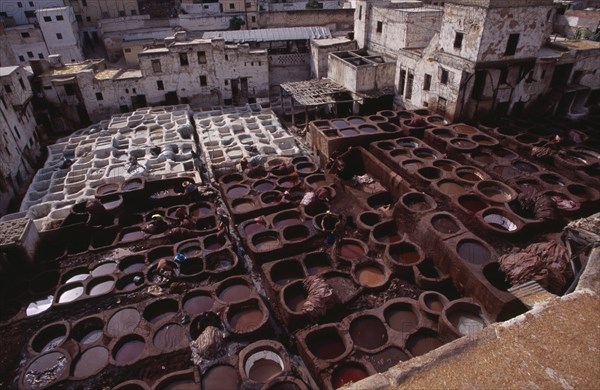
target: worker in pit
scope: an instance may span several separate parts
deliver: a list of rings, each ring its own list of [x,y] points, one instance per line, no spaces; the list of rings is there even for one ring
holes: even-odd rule
[[[159,214],[155,214],[151,216],[151,220],[142,227],[142,231],[146,233],[145,239],[152,235],[160,234],[164,232],[169,228],[169,224],[165,220],[163,216]]]

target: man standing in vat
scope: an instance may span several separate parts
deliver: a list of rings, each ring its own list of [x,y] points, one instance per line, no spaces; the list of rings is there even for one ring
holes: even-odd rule
[[[195,183],[185,180],[182,184],[182,186],[184,190],[184,194],[188,197],[190,201],[198,201],[200,198],[200,194],[198,188],[198,187]]]

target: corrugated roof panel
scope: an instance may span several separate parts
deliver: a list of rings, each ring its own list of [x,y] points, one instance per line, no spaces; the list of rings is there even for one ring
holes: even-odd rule
[[[205,32],[202,37],[206,39],[221,37],[227,42],[235,43],[252,42],[285,41],[283,40],[297,40],[320,39],[333,37],[328,27],[294,27],[292,28],[281,28],[250,30],[224,31]]]

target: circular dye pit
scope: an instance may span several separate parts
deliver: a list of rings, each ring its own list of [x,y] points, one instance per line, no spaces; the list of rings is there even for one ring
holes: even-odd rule
[[[207,292],[198,291],[189,293],[183,300],[183,308],[190,316],[194,317],[205,312],[209,311],[212,307],[214,303],[213,298]]]
[[[425,167],[418,169],[417,173],[423,178],[429,181],[438,179],[442,176],[442,172],[439,168],[433,167]]]
[[[339,244],[337,248],[337,255],[345,259],[354,260],[359,258],[365,255],[366,251],[361,242],[356,240],[348,239],[343,239]]]
[[[314,163],[310,162],[302,162],[297,164],[296,165],[296,170],[299,174],[304,175],[308,175],[314,173],[318,170],[317,166]]]
[[[273,190],[275,186],[271,181],[265,180],[259,180],[253,186],[255,191],[260,192],[265,192]]]
[[[305,341],[308,349],[311,353],[313,355],[319,359],[328,360],[336,359],[344,354],[346,350],[346,346],[337,329],[333,327],[325,327],[317,330],[313,331],[306,336]]]
[[[236,263],[236,255],[229,249],[225,249],[217,252],[210,253],[205,257],[206,267],[207,270],[213,272],[219,272],[228,270],[232,268]]]
[[[119,311],[114,314],[109,321],[107,328],[107,333],[114,337],[120,337],[124,335],[132,332],[137,326],[141,319],[141,314],[135,309],[131,308],[127,308]]]
[[[477,240],[471,239],[465,239],[460,241],[457,245],[456,250],[459,256],[470,263],[478,265],[487,263],[491,259],[491,254],[484,244]]]
[[[60,323],[56,324],[53,324],[41,329],[33,339],[31,345],[32,348],[35,352],[42,353],[55,349],[61,345],[66,338],[67,334],[67,328],[65,324]]]
[[[86,378],[95,374],[102,370],[108,363],[109,357],[109,351],[105,347],[99,346],[95,346],[83,352],[74,364],[73,373],[73,377],[80,379]]]
[[[91,271],[91,275],[95,277],[100,276],[111,274],[117,270],[117,263],[115,262],[106,262],[101,264],[96,267]]]
[[[345,364],[340,366],[333,370],[331,377],[332,385],[334,389],[340,388],[346,384],[359,381],[365,378],[369,375],[368,371],[361,365],[357,364]]]
[[[63,284],[74,283],[72,282],[82,281],[88,278],[90,275],[87,269],[83,268],[76,268],[78,269],[73,269],[66,272],[63,276]]]
[[[301,265],[298,261],[294,260],[284,260],[278,262],[274,264],[270,271],[270,277],[272,281],[276,284],[280,286],[284,286],[295,280],[299,279],[304,277],[304,273],[303,269]]]
[[[437,337],[434,332],[419,332],[409,337],[407,341],[406,346],[412,355],[416,357],[427,353],[445,344],[444,342]]]
[[[415,156],[424,160],[433,160],[437,159],[437,157],[436,152],[431,149],[427,148],[418,148],[413,151],[413,153]]]
[[[130,335],[125,337],[118,342],[113,349],[113,357],[116,364],[121,365],[125,365],[130,364],[136,361],[141,356],[144,351],[145,347],[145,341],[141,336],[137,335]]]
[[[233,367],[228,365],[217,365],[212,367],[202,376],[202,380],[201,382],[203,390],[212,390],[235,389],[239,388],[240,382],[237,370]]]
[[[501,231],[512,232],[517,231],[518,227],[503,211],[499,210],[491,210],[488,212],[484,213],[483,220],[490,226]]]
[[[24,388],[30,390],[44,388],[64,378],[68,373],[69,369],[67,356],[61,352],[55,351],[39,356],[31,362],[24,372],[23,381]]]
[[[448,309],[446,314],[448,320],[457,331],[463,336],[469,336],[479,332],[486,326],[485,321],[478,312],[480,312],[479,308],[473,304],[471,309],[464,308]]]
[[[327,271],[331,269],[331,261],[328,255],[320,252],[315,252],[317,253],[312,253],[305,256],[304,261],[308,274],[309,275],[315,275]]]
[[[387,323],[393,330],[403,333],[409,333],[415,330],[419,321],[416,306],[407,302],[400,302],[389,305],[384,311],[384,316]]]
[[[245,196],[249,193],[249,188],[246,186],[239,185],[235,185],[231,187],[226,191],[226,196],[230,198],[239,198]]]
[[[198,384],[195,382],[193,374],[190,373],[186,374],[178,374],[169,376],[165,379],[161,380],[154,388],[156,390],[190,390],[199,388]]]
[[[445,214],[435,214],[431,219],[431,224],[434,229],[438,232],[442,234],[453,234],[457,233],[460,229],[459,225],[454,218],[449,215]]]
[[[307,298],[307,293],[303,286],[302,282],[300,281],[289,285],[284,288],[283,293],[283,298],[286,306],[290,311],[300,313],[298,312],[302,312],[304,304]]]
[[[426,194],[414,192],[409,192],[401,197],[401,202],[410,210],[414,212],[423,212],[428,211],[436,207],[436,204],[434,200]]]
[[[147,321],[153,323],[157,323],[167,318],[173,317],[177,314],[178,310],[178,304],[176,300],[172,299],[162,299],[151,303],[144,309],[143,316]]]
[[[274,250],[280,246],[279,237],[278,233],[274,231],[266,231],[258,233],[252,237],[252,242],[257,251],[261,252],[266,251]]]
[[[533,173],[538,171],[538,168],[532,164],[529,163],[524,161],[515,161],[514,163],[513,161],[513,166],[518,170],[524,173]]]
[[[464,149],[473,149],[477,147],[477,143],[474,142],[467,139],[461,138],[455,138],[450,141],[450,144],[457,148]]]
[[[425,309],[433,313],[437,314],[441,313],[445,305],[448,301],[445,297],[438,293],[434,292],[426,292],[422,294],[421,301]]]
[[[411,359],[404,351],[399,348],[395,347],[389,347],[378,353],[371,356],[370,361],[373,365],[377,372],[381,373],[386,371],[400,362],[405,361]]]
[[[302,241],[309,237],[310,233],[308,228],[303,225],[294,225],[292,226],[288,226],[284,228],[283,233],[283,238],[287,241],[291,242],[295,242]]]
[[[183,326],[177,324],[171,323],[165,325],[158,330],[155,334],[153,338],[153,343],[155,347],[162,351],[167,352],[173,351],[177,349],[184,341],[187,345],[187,340]]]
[[[397,225],[394,221],[390,221],[381,223],[375,226],[373,230],[373,237],[377,242],[385,244],[390,244],[395,243],[400,241],[404,238],[404,234],[398,231]]]
[[[467,167],[459,167],[454,170],[456,176],[461,179],[466,181],[473,182],[477,182],[483,180],[485,176],[482,172],[473,168]]]
[[[350,326],[349,333],[356,346],[366,349],[372,350],[380,347],[386,343],[388,339],[386,327],[377,317],[371,316],[362,316],[354,319]]]
[[[266,382],[280,373],[284,370],[284,364],[282,358],[277,354],[268,350],[264,350],[262,351],[258,351],[247,357],[244,366],[244,371],[247,377],[251,380],[262,383]]]
[[[209,251],[213,251],[217,250],[221,248],[226,244],[226,240],[225,236],[216,234],[218,235],[214,235],[208,236],[204,239],[203,244],[204,249]]]
[[[141,271],[145,268],[144,255],[132,255],[134,256],[129,256],[121,260],[119,264],[119,268],[122,272],[127,273],[132,273]]]
[[[95,317],[85,319],[78,323],[73,327],[72,337],[82,345],[87,345],[92,344],[99,340],[103,337],[103,328],[104,324],[101,319],[96,317]]]
[[[99,278],[95,278],[90,281],[87,286],[88,295],[92,296],[96,296],[105,294],[109,292],[113,289],[115,285],[115,281],[110,277],[101,277]]]
[[[464,186],[457,182],[452,180],[444,180],[446,179],[438,181],[437,185],[440,191],[444,194],[448,196],[457,196],[465,194],[467,191]]]
[[[255,330],[262,324],[265,318],[264,314],[256,301],[253,301],[248,304],[238,306],[230,307],[227,315],[228,323],[233,330],[240,333],[246,333]]]
[[[368,263],[356,267],[355,272],[356,278],[360,285],[367,287],[378,287],[384,284],[386,280],[386,276],[382,267],[373,263]]]
[[[223,285],[219,288],[218,295],[219,299],[225,302],[229,303],[242,301],[247,299],[253,293],[253,289],[243,280],[236,280],[232,282],[227,282],[227,284]]]
[[[361,133],[357,130],[352,128],[345,128],[347,129],[343,129],[339,130],[339,132],[342,136],[347,137],[355,136]]]
[[[422,257],[419,248],[414,244],[407,242],[402,242],[396,244],[390,245],[387,249],[390,258],[395,262],[399,264],[408,265],[413,265],[419,262]]]
[[[458,198],[458,203],[464,208],[472,213],[475,213],[489,206],[484,202],[476,195],[469,194],[467,195],[463,195]]]
[[[59,271],[49,271],[36,275],[30,282],[30,291],[34,294],[40,294],[48,292],[54,289],[59,281],[60,275]]]
[[[290,210],[282,212],[276,214],[273,218],[273,225],[278,228],[282,228],[287,226],[294,225],[301,223],[300,214],[297,210]]]
[[[483,196],[490,200],[494,202],[507,202],[515,198],[516,194],[511,188],[499,182],[491,181],[484,181],[477,182],[476,188]]]

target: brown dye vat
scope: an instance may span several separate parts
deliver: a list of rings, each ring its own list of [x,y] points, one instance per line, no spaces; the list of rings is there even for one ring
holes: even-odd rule
[[[396,244],[390,245],[388,248],[389,257],[397,263],[405,265],[413,265],[417,263],[421,260],[421,255],[419,250],[414,244],[407,242],[401,242]]]
[[[150,263],[155,263],[162,259],[169,260],[169,261],[173,259],[174,255],[172,246],[164,246],[155,248],[148,252],[147,258]]]
[[[233,200],[231,204],[234,212],[239,213],[245,213],[251,211],[255,209],[255,205],[253,201],[251,199],[245,198],[238,198]]]
[[[377,372],[381,373],[386,371],[400,362],[409,360],[410,358],[404,351],[399,348],[395,347],[389,347],[380,352],[376,354],[371,355],[369,360],[374,367]]]
[[[266,226],[264,223],[258,222],[251,222],[247,224],[245,224],[243,229],[245,234],[248,236],[252,236],[256,233],[266,230]]]
[[[354,319],[350,325],[349,332],[351,337],[354,342],[355,346],[370,350],[378,348],[384,345],[388,341],[387,331],[384,324],[377,317],[371,316],[362,316]]]
[[[358,130],[362,133],[376,133],[378,130],[378,128],[374,126],[370,125],[362,125],[358,127]]]
[[[300,184],[301,182],[298,178],[297,176],[291,177],[293,176],[287,176],[282,178],[277,181],[277,185],[282,188],[288,190]]]
[[[180,243],[177,247],[176,252],[184,254],[186,258],[196,257],[201,255],[202,249],[200,244],[197,240],[191,240]]]
[[[215,365],[208,370],[202,377],[202,390],[209,390],[237,389],[240,384],[240,380],[237,371],[234,367],[227,365]]]
[[[104,323],[100,318],[96,317],[92,317],[83,320],[77,323],[73,328],[72,332],[71,337],[83,345],[87,345],[92,344],[99,340],[103,337],[103,331]]]
[[[397,147],[391,142],[387,141],[383,141],[376,144],[376,146],[380,149],[388,151],[395,149]]]
[[[111,277],[107,276],[105,277],[101,277],[92,279],[86,286],[87,294],[90,296],[96,296],[105,294],[113,290],[115,284],[115,280]]]
[[[540,179],[546,183],[557,186],[565,186],[565,182],[558,176],[553,174],[545,173],[540,175],[539,174]]]
[[[487,263],[491,258],[491,254],[489,250],[479,241],[474,239],[463,239],[457,244],[456,249],[459,256],[463,259],[472,264],[479,265]]]
[[[314,275],[322,273],[331,269],[331,261],[328,255],[324,253],[320,252],[314,252],[316,253],[311,253],[305,256],[304,261],[308,274],[309,275]]]
[[[431,218],[431,224],[434,229],[440,233],[445,234],[453,234],[457,233],[460,229],[460,227],[454,218],[449,215],[445,214],[437,214]]]
[[[420,176],[427,180],[434,180],[439,179],[442,175],[442,173],[440,169],[435,167],[423,167],[425,168],[420,168],[417,172]]]
[[[206,237],[203,242],[203,246],[205,250],[214,251],[219,249],[223,247],[226,243],[226,239],[224,236],[220,235],[216,234],[218,235],[211,235]]]
[[[188,378],[175,378],[166,380],[160,383],[154,390],[190,390],[198,388],[198,386],[192,377]]]
[[[112,388],[111,390],[149,390],[149,386],[144,382],[136,380],[132,380],[124,382],[123,382],[118,385],[117,386]]]
[[[345,239],[340,242],[337,248],[337,255],[345,259],[352,260],[358,259],[366,254],[366,250],[359,243],[359,241],[349,239]]]
[[[334,369],[331,375],[331,382],[334,389],[340,388],[346,384],[353,382],[357,382],[369,376],[368,370],[361,365],[357,363],[347,363]]]
[[[512,165],[521,172],[526,173],[534,173],[539,171],[539,169],[535,166],[534,165],[527,162],[518,160],[513,162]]]
[[[226,192],[226,196],[229,198],[240,198],[245,196],[249,193],[249,189],[247,186],[239,185],[235,185],[229,188],[228,188]]]
[[[273,378],[266,383],[260,390],[308,390],[308,388],[304,382],[297,378],[286,375]]]
[[[197,257],[187,257],[186,260],[180,263],[180,274],[189,276],[196,275],[203,271],[203,262],[201,258]]]
[[[210,204],[206,203],[199,203],[190,207],[190,214],[195,218],[204,218],[213,215],[213,210]]]
[[[144,281],[144,277],[143,273],[137,272],[138,273],[133,273],[126,275],[118,280],[116,284],[116,288],[122,292],[126,292],[134,290],[143,285]],[[136,284],[134,280],[137,275],[141,278],[141,283]]]
[[[278,248],[280,243],[279,240],[279,235],[276,231],[269,230],[255,234],[252,238],[252,242],[257,251],[261,252],[268,251]]]
[[[279,191],[268,191],[261,194],[260,195],[260,199],[263,203],[268,204],[272,204],[280,202],[282,200],[283,194]]]
[[[141,336],[137,335],[128,335],[123,338],[116,343],[113,349],[113,358],[117,365],[125,365],[130,364],[137,360],[142,354],[145,348],[145,341]]]
[[[523,134],[516,137],[515,138],[518,142],[526,144],[534,144],[540,141],[541,140],[537,137],[529,134]]]
[[[493,149],[492,150],[493,154],[501,158],[507,159],[508,160],[512,160],[518,157],[519,156],[515,153],[503,147],[497,147]]]
[[[129,256],[123,259],[119,263],[119,268],[122,272],[127,273],[132,273],[136,272],[141,271],[145,268],[144,256],[140,255],[132,255],[134,256]]]
[[[437,137],[443,138],[446,139],[454,138],[458,135],[452,130],[453,129],[440,127],[441,128],[436,128],[431,130],[431,133]]]
[[[498,165],[493,168],[493,172],[502,177],[502,178],[506,180],[511,179],[517,177],[521,175],[521,172],[511,166],[505,165]]]
[[[436,152],[431,149],[425,148],[418,148],[413,151],[414,155],[419,158],[425,160],[433,160],[437,159],[437,156]]]
[[[486,166],[494,162],[494,157],[490,154],[486,152],[474,152],[470,154],[471,158],[482,165]]]
[[[149,322],[153,323],[157,323],[167,318],[170,318],[175,316],[179,310],[177,301],[173,299],[164,299],[155,301],[146,306],[143,313],[143,317]]]
[[[306,335],[305,340],[307,347],[311,354],[319,359],[326,360],[333,360],[342,356],[346,351],[346,346],[343,339],[336,328],[332,326],[328,326],[316,330]]]
[[[143,179],[133,178],[132,179],[126,180],[121,186],[121,191],[127,192],[128,191],[133,191],[141,189],[144,187],[144,183]]]
[[[95,346],[83,352],[74,364],[73,373],[73,377],[80,379],[86,378],[95,374],[102,370],[108,363],[109,357],[109,350],[101,346]]]
[[[476,195],[469,194],[467,195],[463,195],[458,198],[458,203],[467,210],[473,214],[489,206],[484,202]]]
[[[456,196],[466,194],[467,191],[464,186],[457,182],[453,180],[449,179],[443,179],[436,183],[440,191],[444,194],[448,196]]]
[[[318,187],[326,184],[326,180],[325,175],[321,174],[313,174],[311,175],[310,175],[305,178],[305,182],[309,188],[314,189]]]
[[[133,228],[127,228],[122,230],[119,240],[121,242],[130,242],[137,241],[143,239],[144,235],[144,234],[141,229],[136,227],[131,227]]]
[[[502,291],[507,291],[512,285],[509,283],[505,273],[501,270],[498,262],[493,262],[486,265],[483,269],[483,273],[487,280],[496,288]]]
[[[236,255],[229,249],[225,249],[217,252],[210,253],[205,257],[206,269],[209,271],[218,272],[228,270],[232,268],[236,263]]]
[[[507,186],[499,182],[493,181],[484,180],[479,182],[475,185],[475,189],[485,197],[490,200],[494,202],[504,203],[509,201],[515,198],[516,194],[514,190]]]
[[[367,287],[376,287],[381,286],[385,282],[386,278],[385,273],[381,266],[374,265],[376,263],[368,263],[356,267],[355,271],[355,275],[360,285]]]
[[[464,124],[457,124],[452,126],[451,126],[454,130],[460,134],[468,135],[472,135],[478,133],[479,131],[475,128],[471,126]]]
[[[310,160],[308,157],[304,156],[300,156],[293,158],[291,161],[291,163],[295,165],[304,162],[310,162]]]
[[[393,123],[389,123],[383,122],[385,123],[379,123],[378,125],[379,129],[383,130],[385,132],[390,133],[394,132],[394,133],[402,131],[401,130],[401,128],[397,125]]]
[[[384,317],[390,328],[398,332],[405,333],[409,333],[413,331],[417,328],[419,322],[419,318],[416,313],[416,306],[407,302],[398,302],[388,305],[384,311]]]
[[[452,160],[442,159],[433,162],[432,165],[446,172],[450,172],[456,167],[460,166],[458,163]]]
[[[101,185],[96,188],[95,195],[99,197],[111,194],[113,194],[119,191],[120,184],[116,183],[107,183]]]
[[[295,280],[300,279],[304,277],[304,273],[303,269],[298,261],[294,260],[286,260],[275,263],[270,271],[270,277],[272,281],[276,284],[280,286],[284,286]]]
[[[259,350],[245,359],[245,373],[250,380],[261,383],[265,383],[283,371],[283,361],[278,354],[269,350]],[[255,361],[254,359],[256,355],[261,355],[265,357],[258,357]]]
[[[40,356],[33,360],[26,369],[23,374],[22,381],[25,389],[31,390],[45,388],[65,378],[69,372],[69,360],[66,354],[57,350]]]
[[[368,117],[368,119],[369,121],[374,123],[385,122],[387,121],[387,118],[383,116],[379,115],[372,115]]]
[[[183,301],[183,308],[191,317],[201,314],[205,312],[210,311],[213,306],[214,302],[213,298],[209,294],[208,292],[198,291],[194,292],[191,292],[187,294]]]
[[[508,127],[498,127],[496,130],[497,133],[501,135],[508,136],[515,136],[521,133],[514,128]]]
[[[410,159],[403,162],[402,163],[402,167],[407,171],[412,174],[425,165],[426,164],[422,161],[418,159]]]
[[[273,225],[277,228],[282,228],[287,226],[294,225],[301,223],[301,219],[300,212],[296,210],[287,210],[276,214],[273,218]]]
[[[111,274],[117,270],[117,263],[115,262],[106,262],[101,264],[96,267],[91,271],[91,275],[95,277],[105,275]]]
[[[387,221],[376,225],[373,229],[373,238],[377,241],[386,244],[390,244],[402,241],[404,237],[404,233],[398,231],[398,227],[394,221]]]
[[[275,186],[271,181],[267,180],[260,180],[255,183],[253,187],[255,191],[260,192],[265,192],[273,190]]]
[[[230,306],[227,312],[227,321],[230,327],[235,331],[239,333],[248,333],[258,328],[265,320],[265,316],[258,302],[254,299],[242,303]]]
[[[123,203],[123,199],[121,195],[110,195],[102,198],[101,201],[104,207],[107,212],[112,212],[116,211],[119,207],[121,207]]]
[[[488,146],[490,146],[498,144],[498,141],[493,138],[484,135],[478,134],[472,136],[472,140],[476,142],[481,145]]]
[[[318,168],[314,163],[310,162],[300,162],[302,163],[298,163],[295,167],[297,173],[304,176],[312,174],[316,172],[317,172]]]
[[[469,167],[457,167],[454,171],[455,175],[459,178],[466,181],[473,182],[477,182],[483,180],[485,177],[485,175],[477,169]]]
[[[235,279],[234,281],[228,281],[225,288],[219,287],[218,298],[223,301],[228,303],[237,302],[245,300],[253,293],[253,289],[244,281],[239,279]]]
[[[413,356],[420,356],[437,348],[445,344],[439,337],[438,337],[436,333],[431,331],[427,332],[419,332],[409,337],[406,344],[407,348]]]
[[[494,229],[498,230],[502,232],[507,232],[516,233],[522,226],[521,222],[512,214],[503,209],[495,208],[490,208],[482,214],[483,221],[489,226]]]
[[[378,213],[369,211],[365,211],[358,215],[357,221],[358,225],[364,229],[364,230],[368,230],[378,223],[381,222],[381,217]]]
[[[451,139],[450,144],[453,146],[457,148],[464,149],[472,149],[477,147],[477,143],[474,142],[467,139],[460,138],[456,138],[452,140]]]
[[[282,292],[283,299],[286,306],[291,312],[299,313],[302,312],[303,305],[307,297],[307,293],[301,281],[300,281],[287,285]]]
[[[453,302],[445,309],[441,319],[441,325],[445,326],[453,337],[471,336],[481,331],[487,325],[487,321],[484,318],[480,306],[467,300],[458,300]]]
[[[30,281],[29,286],[30,291],[35,295],[53,291],[57,285],[60,278],[60,273],[57,271],[47,271],[37,275]]]
[[[597,192],[592,191],[596,191],[583,185],[577,184],[568,184],[567,187],[568,192],[572,195],[583,200],[591,200],[597,198],[598,196]]]
[[[342,136],[347,137],[355,136],[359,134],[360,134],[359,131],[352,128],[347,128],[339,131],[339,132]]]
[[[160,350],[166,352],[175,351],[184,341],[187,345],[187,340],[183,326],[177,324],[171,323],[165,325],[158,330],[155,334],[153,338],[153,344]]]
[[[32,340],[31,347],[35,352],[42,353],[55,349],[61,345],[67,337],[67,325],[60,323],[47,326],[40,330]]]
[[[447,123],[443,117],[438,115],[428,115],[426,119],[427,122],[435,126],[438,126],[443,125]]]
[[[409,192],[401,197],[401,201],[410,211],[417,212],[423,212],[431,210],[436,207],[436,203],[432,198],[425,194],[421,193],[413,192]]]

